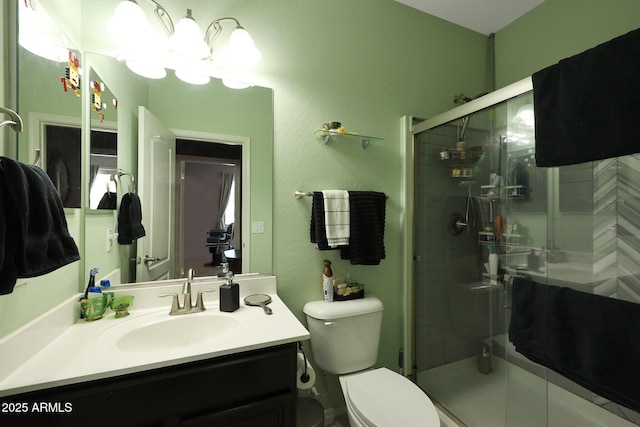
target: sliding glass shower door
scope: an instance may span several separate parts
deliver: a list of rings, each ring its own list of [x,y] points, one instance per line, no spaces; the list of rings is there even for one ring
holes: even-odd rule
[[[502,279],[505,272],[515,273],[534,260],[530,247],[547,246],[547,172],[536,168],[533,162],[533,130],[531,93],[454,119],[415,135],[416,169],[415,196],[416,201],[414,298],[415,326],[415,361],[418,383],[426,392],[467,425],[478,427],[523,426],[547,426],[546,373],[529,378],[518,362],[507,338],[510,298],[510,286]]]

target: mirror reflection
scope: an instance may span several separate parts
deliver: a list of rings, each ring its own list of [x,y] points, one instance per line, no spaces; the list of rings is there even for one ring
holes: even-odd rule
[[[116,59],[90,53],[85,55],[86,59],[118,101],[117,118],[117,168],[133,175],[140,201],[142,224],[146,234],[121,245],[117,237],[113,239],[113,250],[104,255],[103,245],[94,242],[94,236],[107,235],[109,229],[119,233],[119,210],[123,196],[131,192],[125,177],[117,190],[115,219],[87,214],[86,223],[87,267],[96,267],[105,272],[119,270],[121,282],[134,282],[184,277],[189,268],[194,268],[198,275],[218,275],[221,262],[230,262],[235,273],[271,271],[271,236],[249,234],[252,213],[270,223],[271,208],[272,94],[270,89],[254,87],[239,91],[230,89],[215,81],[203,86],[188,85],[171,76],[159,81],[148,80],[134,74]],[[251,257],[253,241],[268,251],[267,256]],[[99,190],[105,195],[106,186]]]
[[[89,209],[115,210],[117,203],[116,183],[111,177],[117,170],[117,100],[94,69],[90,69],[89,93],[90,101],[90,120],[91,124],[89,170]]]

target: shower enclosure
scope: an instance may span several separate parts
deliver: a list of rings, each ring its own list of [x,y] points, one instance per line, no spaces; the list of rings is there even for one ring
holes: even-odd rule
[[[538,168],[535,164],[533,97],[529,79],[483,97],[413,126],[415,158],[414,290],[414,366],[418,385],[462,422],[472,427],[583,426],[640,426],[640,414],[601,397],[558,374],[532,362],[516,352],[508,337],[511,291],[510,277],[528,275],[536,281],[640,303],[640,280],[632,274],[640,268],[640,156],[635,155],[557,168]]]

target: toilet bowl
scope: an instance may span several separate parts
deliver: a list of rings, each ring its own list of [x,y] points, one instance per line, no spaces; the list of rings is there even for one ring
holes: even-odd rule
[[[328,373],[339,375],[351,427],[439,427],[440,423],[438,414],[432,402],[422,390],[408,379],[386,368],[370,369],[375,365],[378,351],[383,308],[382,302],[373,296],[356,300],[328,303],[321,301],[308,302],[302,310],[306,315],[315,363]]]
[[[396,426],[411,427],[440,427],[440,420],[436,408],[428,397],[421,389],[408,379],[386,368],[380,368],[360,373],[340,376],[339,378],[346,403],[349,420],[351,427],[392,427]]]

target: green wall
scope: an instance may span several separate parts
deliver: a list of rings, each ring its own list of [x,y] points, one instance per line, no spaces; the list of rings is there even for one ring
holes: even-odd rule
[[[539,70],[556,63],[561,59],[575,55],[613,38],[640,27],[640,3],[636,0],[545,0],[542,4],[506,27],[496,34],[496,73],[497,87],[502,87],[528,76]]]
[[[404,252],[405,207],[401,198],[403,151],[401,116],[408,115],[426,118],[453,107],[453,96],[462,92],[471,96],[487,90],[487,62],[488,42],[486,37],[395,2],[363,0],[311,2],[283,0],[275,2],[247,1],[242,4],[249,9],[240,19],[262,49],[264,58],[257,72],[274,91],[275,122],[274,157],[274,272],[278,278],[278,292],[290,309],[306,324],[302,310],[304,303],[322,298],[321,275],[324,258],[331,260],[334,275],[364,283],[367,295],[377,295],[384,302],[383,328],[378,363],[397,370],[398,350],[403,346],[403,320],[405,316],[403,280],[404,267],[411,259],[411,255]],[[337,251],[317,251],[309,238],[311,198],[294,199],[294,191],[340,189],[381,191],[388,195],[385,236],[386,258],[377,266],[358,266],[342,260]],[[341,121],[348,130],[383,138],[362,149],[359,140],[334,140],[325,145],[312,133],[327,121]]]

